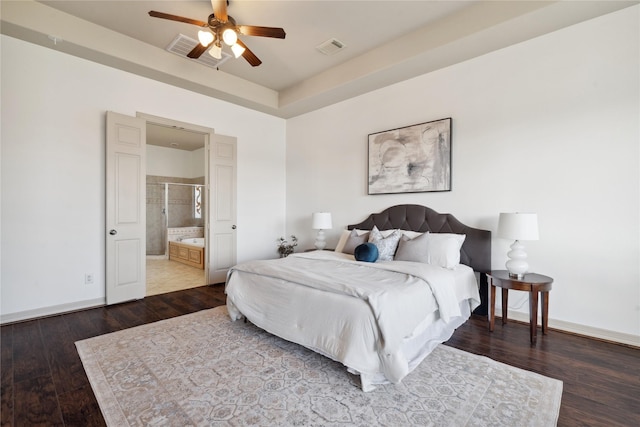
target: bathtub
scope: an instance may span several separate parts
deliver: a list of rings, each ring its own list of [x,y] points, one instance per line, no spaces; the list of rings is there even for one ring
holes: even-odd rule
[[[200,238],[204,237],[204,228],[199,226],[193,227],[171,227],[167,228],[167,241],[179,241],[186,238]]]
[[[181,243],[188,245],[197,247],[204,248],[205,244],[205,240],[204,237],[197,237],[193,238],[189,237],[190,238],[184,238],[178,241]]]
[[[179,262],[197,268],[204,269],[205,250],[204,245],[204,238],[184,238],[179,241],[169,241],[169,260]]]

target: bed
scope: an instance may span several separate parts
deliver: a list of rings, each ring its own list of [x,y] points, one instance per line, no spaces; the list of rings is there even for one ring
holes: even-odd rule
[[[315,251],[293,254],[286,258],[245,262],[229,270],[225,287],[228,311],[233,321],[244,318],[259,327],[286,340],[295,342],[341,363],[352,373],[358,375],[364,392],[373,390],[377,384],[398,383],[407,375],[440,343],[449,339],[456,328],[463,324],[473,312],[487,314],[487,274],[491,266],[491,232],[464,225],[450,214],[441,214],[427,207],[416,205],[398,205],[368,216],[362,223],[347,225],[335,251]],[[385,245],[398,238],[391,261],[362,262],[356,259],[347,248],[372,234],[377,236],[374,244],[381,248],[380,257],[386,253]],[[429,254],[422,252],[428,240]]]

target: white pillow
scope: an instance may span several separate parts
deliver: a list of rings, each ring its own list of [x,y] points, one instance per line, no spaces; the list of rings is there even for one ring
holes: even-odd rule
[[[369,242],[375,244],[378,249],[378,261],[388,261],[393,260],[393,257],[398,246],[399,241],[402,236],[401,230],[392,230],[390,234],[385,238],[375,225],[374,226],[369,235]]]
[[[460,250],[465,239],[466,235],[446,233],[428,233],[428,242],[429,264],[436,265],[449,269],[454,269],[460,262]]]
[[[352,231],[353,230],[343,230],[343,231],[334,251],[337,252],[342,252],[345,244],[349,237]],[[361,235],[369,232],[369,230],[365,230],[355,229],[358,235]]]
[[[351,230],[343,230],[340,237],[335,249],[336,252],[342,252],[343,247],[351,232]]]

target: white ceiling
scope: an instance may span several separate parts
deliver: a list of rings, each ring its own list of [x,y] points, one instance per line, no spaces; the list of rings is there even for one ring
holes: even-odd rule
[[[180,33],[196,39],[199,26],[150,17],[147,11],[154,10],[204,21],[212,11],[210,0],[192,1],[179,0],[135,1],[119,0],[65,1],[1,0],[1,33],[11,36],[281,117],[288,118],[480,55],[607,13],[635,4],[639,1],[425,1],[363,0],[341,1],[315,0],[231,0],[228,11],[239,24],[280,27],[286,29],[286,39],[240,36],[263,63],[253,68],[243,59],[230,59],[217,70],[165,51],[166,46]],[[348,47],[332,56],[324,56],[315,47],[331,38],[337,38]]]
[[[146,128],[146,144],[153,145],[173,149],[188,151],[193,151],[204,147],[205,143],[205,136],[201,133],[193,132],[185,129],[173,127],[152,123],[148,121]]]
[[[240,24],[277,27],[285,28],[286,36],[284,40],[259,37],[241,36],[242,41],[264,62],[259,67],[251,67],[244,59],[229,61],[220,67],[223,71],[277,91],[290,87],[346,60],[362,54],[385,42],[392,40],[467,6],[469,1],[434,2],[428,1],[264,1],[229,0],[228,13]],[[205,21],[213,11],[210,0],[192,1],[84,1],[42,0],[44,4],[159,48],[164,49],[180,33],[197,40],[197,33],[201,28],[190,24],[149,17],[148,12],[153,10]],[[347,45],[347,49],[333,56],[325,56],[316,50],[316,46],[334,36]],[[207,70],[214,78],[215,71]]]

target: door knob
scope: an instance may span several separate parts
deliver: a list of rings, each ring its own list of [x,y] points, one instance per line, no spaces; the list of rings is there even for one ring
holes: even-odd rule
[[[112,235],[116,235],[117,233],[118,232],[114,229],[113,229],[109,231],[109,234]]]
[[[232,225],[231,229],[232,228],[234,230],[237,228],[236,225]]]

